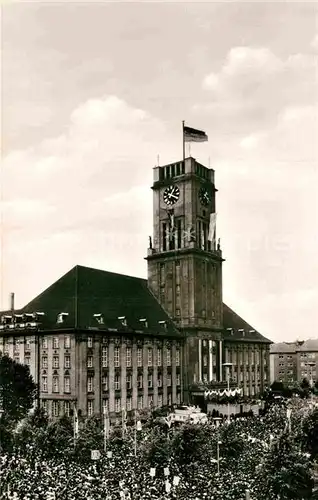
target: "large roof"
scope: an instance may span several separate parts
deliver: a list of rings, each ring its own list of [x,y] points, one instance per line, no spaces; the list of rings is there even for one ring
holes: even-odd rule
[[[294,353],[295,354],[298,352],[305,352],[307,351],[318,352],[318,339],[309,339],[304,341],[286,342],[276,343],[271,345],[270,352],[272,354]]]
[[[273,354],[277,354],[292,353],[296,354],[296,343],[294,342],[286,343],[288,342],[282,342],[278,343],[273,343],[270,348],[270,353]]]
[[[57,328],[75,328],[79,329],[98,328],[98,322],[94,315],[99,314],[103,316],[105,327],[126,331],[136,331],[154,334],[175,335],[180,335],[174,324],[147,287],[147,282],[139,278],[114,273],[81,266],[76,266],[23,308],[22,312],[32,312],[36,311],[45,313],[45,319],[43,323],[44,329]],[[68,314],[61,325],[56,324],[57,315],[63,312]],[[126,318],[127,327],[122,326],[122,320],[117,318]],[[147,325],[139,320],[146,319]],[[166,322],[166,326],[160,322]]]
[[[250,325],[231,309],[230,307],[223,303],[223,315],[224,337],[225,340],[233,341],[252,342],[250,341],[265,343],[271,343],[271,341],[259,333],[255,328]]]
[[[38,296],[17,312],[23,313],[44,312],[43,323],[44,330],[69,329],[103,329],[108,328],[123,331],[137,331],[152,334],[181,336],[177,328],[147,286],[147,280],[139,278],[86,267],[76,266],[68,272]],[[237,341],[271,343],[225,304],[223,304],[224,339],[230,341]],[[98,324],[95,314],[102,314],[104,321],[104,326]],[[67,313],[62,323],[57,323],[57,316],[61,313]],[[127,327],[123,326],[119,317],[126,317]],[[147,328],[144,322],[140,322],[141,318],[147,320]],[[162,322],[166,321],[166,328]]]

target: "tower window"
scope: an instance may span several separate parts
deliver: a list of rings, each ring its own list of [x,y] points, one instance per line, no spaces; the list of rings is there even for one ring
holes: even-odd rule
[[[166,251],[167,249],[167,225],[168,224],[164,223],[162,225],[162,232],[163,240],[162,238],[163,244],[163,251]]]
[[[171,177],[174,177],[175,175],[175,165],[171,165]]]
[[[184,160],[181,165],[181,170],[182,174],[185,174],[185,165]]]
[[[177,219],[177,248],[181,248],[182,244],[182,222],[180,218],[178,221]]]
[[[176,166],[176,175],[179,176],[180,174],[180,164],[179,162]]]

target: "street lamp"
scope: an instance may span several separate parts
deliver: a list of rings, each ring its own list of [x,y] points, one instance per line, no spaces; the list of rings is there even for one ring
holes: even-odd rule
[[[312,388],[313,386],[313,367],[317,366],[315,365],[317,364],[313,361],[311,361],[307,363],[307,366],[311,367],[310,368],[310,384]]]
[[[226,368],[228,368],[227,373],[227,390],[229,394],[230,388],[230,369],[233,365],[233,363],[225,362],[227,363],[223,363],[223,366]],[[229,395],[228,398],[228,424],[230,421],[230,410]]]

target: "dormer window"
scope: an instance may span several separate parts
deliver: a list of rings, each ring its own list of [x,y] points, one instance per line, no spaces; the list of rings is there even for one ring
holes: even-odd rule
[[[103,325],[105,324],[104,321],[104,316],[100,313],[98,313],[93,315],[99,325]]]
[[[146,318],[142,318],[138,320],[140,321],[140,324],[141,322],[144,328],[148,328],[148,323]]]
[[[158,322],[161,326],[162,325],[167,331],[168,325],[166,320],[163,320]]]
[[[238,332],[242,334],[243,338],[245,336],[245,332],[244,329],[239,329]]]
[[[65,320],[69,314],[64,312],[60,313],[59,313],[57,317],[57,321],[55,321],[59,324],[65,323],[64,322]]]
[[[121,316],[117,318],[119,319],[117,320],[120,320],[122,325],[123,326],[127,326],[127,321],[125,316]]]

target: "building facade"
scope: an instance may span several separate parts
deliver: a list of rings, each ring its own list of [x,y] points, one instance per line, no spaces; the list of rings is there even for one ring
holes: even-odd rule
[[[287,385],[291,385],[295,382],[301,382],[304,378],[313,383],[317,382],[318,368],[318,339],[308,339],[310,340],[303,341],[276,343],[271,345],[270,350],[270,363],[271,383],[275,381],[280,381]]]
[[[241,388],[245,396],[253,397],[262,392],[269,383],[269,347],[271,342],[254,329],[223,302],[222,291],[222,266],[224,262],[220,242],[216,242],[216,191],[214,170],[203,166],[190,157],[181,162],[154,168],[153,197],[153,233],[147,252],[148,280],[77,266],[19,311],[13,310],[2,313],[0,328],[0,351],[29,366],[34,379],[39,385],[38,399],[53,417],[69,413],[73,405],[85,415],[101,414],[106,408],[115,419],[123,408],[128,410],[191,402],[194,393],[214,384],[227,381]]]
[[[184,336],[184,360],[185,366],[183,383],[185,401],[191,399],[191,386],[225,380],[229,375],[232,383],[237,383],[243,390],[245,396],[253,396],[263,391],[269,382],[269,349],[270,341],[266,339],[223,303],[222,290],[222,265],[224,261],[220,243],[216,238],[216,198],[215,173],[213,169],[203,166],[190,157],[181,162],[154,168],[153,184],[153,235],[147,257],[148,265],[148,286]],[[225,368],[223,363],[232,363],[231,367]]]

